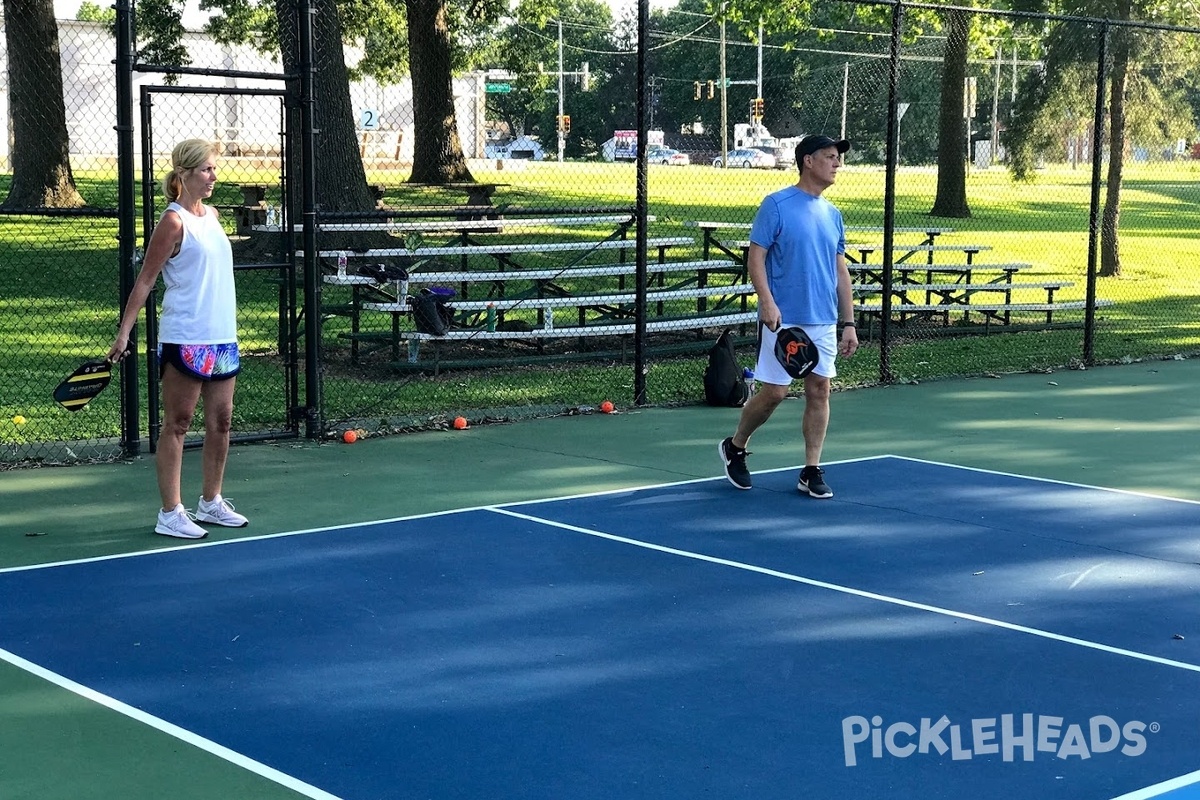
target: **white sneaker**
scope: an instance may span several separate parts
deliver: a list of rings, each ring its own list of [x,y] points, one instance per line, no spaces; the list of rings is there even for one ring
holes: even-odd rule
[[[172,511],[159,511],[156,525],[154,531],[159,534],[176,538],[189,539],[202,539],[209,533],[194,522],[191,514],[179,503]]]
[[[195,517],[200,522],[215,524],[227,527],[244,527],[248,525],[248,519],[244,516],[235,512],[233,504],[218,494],[211,502],[206,501],[202,496],[199,500]]]

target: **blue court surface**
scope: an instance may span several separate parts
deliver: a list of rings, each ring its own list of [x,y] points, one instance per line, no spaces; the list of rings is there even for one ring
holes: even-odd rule
[[[0,572],[3,658],[313,797],[370,798],[781,800],[1200,798],[1200,631],[1196,630],[1200,551],[1195,503],[884,456],[827,467],[837,497],[819,502],[795,492],[796,470],[758,473],[754,491],[737,491],[721,478],[328,529]]]

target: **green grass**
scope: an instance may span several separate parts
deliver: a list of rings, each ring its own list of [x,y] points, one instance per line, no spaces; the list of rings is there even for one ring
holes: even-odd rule
[[[7,365],[0,378],[0,462],[37,454],[39,442],[112,440],[119,435],[119,396],[112,388],[81,413],[68,414],[49,403],[49,389],[78,363],[106,350],[117,320],[116,220],[108,219],[0,217],[0,356]],[[1200,352],[1200,162],[1129,166],[1126,172],[1120,221],[1122,274],[1096,280],[1096,295],[1115,304],[1100,311],[1094,356],[1100,363]],[[427,426],[461,413],[477,419],[559,412],[612,399],[626,406],[633,398],[632,345],[623,359],[449,372],[437,375],[395,373],[387,350],[367,355],[358,367],[348,364],[345,317],[330,317],[325,324],[324,415],[332,427],[354,424],[390,429]],[[1018,281],[1067,280],[1075,284],[1056,293],[1056,300],[1086,297],[1091,170],[1054,167],[1041,171],[1033,184],[1015,184],[1002,169],[970,171],[968,219],[937,219],[927,216],[936,192],[936,171],[904,168],[896,178],[895,225],[949,227],[956,230],[944,242],[976,242],[993,247],[978,260],[1030,263]],[[888,360],[899,380],[926,380],[946,376],[1049,369],[1081,363],[1082,331],[1078,328],[981,335],[975,330],[913,325],[902,330]],[[651,235],[696,234],[681,224],[688,220],[750,221],[763,195],[794,182],[794,172],[717,170],[707,166],[667,167],[651,166],[648,181]],[[244,432],[279,430],[286,415],[285,372],[278,350],[277,285],[265,271],[239,274],[240,336],[247,363],[239,383],[236,428]],[[500,205],[633,205],[637,179],[633,164],[529,163],[497,171],[491,161],[474,165],[475,178],[504,184],[493,199]],[[846,166],[826,196],[841,208],[848,225],[882,225],[885,176],[881,168]],[[654,360],[646,376],[649,403],[668,404],[700,401],[703,357],[698,353]],[[386,203],[396,205],[458,202],[458,195],[402,186],[407,174],[376,172],[369,179],[387,185]],[[879,350],[870,342],[856,357],[839,363],[839,386],[867,385],[879,381]],[[226,167],[215,203],[240,204],[239,182],[278,183],[268,172]],[[76,176],[89,202],[102,207],[116,202],[112,176],[84,172]],[[598,234],[566,227],[555,236],[587,238]],[[851,241],[878,241],[878,236],[856,234]],[[672,257],[699,257],[698,245],[691,253],[675,252]],[[23,426],[10,422],[17,413],[27,418]],[[742,345],[742,360],[751,361],[749,346]],[[1045,300],[1039,293],[1018,299]]]

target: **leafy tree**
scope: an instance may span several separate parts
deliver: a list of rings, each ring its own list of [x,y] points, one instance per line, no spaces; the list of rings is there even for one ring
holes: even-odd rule
[[[1045,69],[1028,74],[1006,142],[1011,152],[1010,168],[1018,179],[1030,179],[1037,153],[1051,147],[1063,119],[1091,119],[1091,114],[1083,102],[1088,84],[1095,87],[1100,35],[1108,35],[1107,94],[1107,142],[1108,164],[1102,213],[1099,276],[1120,275],[1119,225],[1124,164],[1131,134],[1144,144],[1162,144],[1195,132],[1195,118],[1179,78],[1200,66],[1200,44],[1195,36],[1174,36],[1159,29],[1122,25],[1102,26],[1064,22],[1055,26],[1045,41]],[[1076,16],[1107,18],[1119,23],[1132,21],[1195,26],[1200,24],[1200,7],[1157,0],[1030,0],[1031,10]]]
[[[52,0],[4,0],[5,35],[8,58],[8,76],[12,121],[12,180],[8,195],[1,205],[6,208],[33,208],[37,207],[74,208],[86,204],[75,185],[71,168],[63,89],[58,32]]]
[[[563,71],[577,74],[585,61],[589,69],[589,88],[585,93],[581,76],[574,74],[564,77],[563,113],[571,117],[571,130],[566,139],[566,155],[577,157],[594,154],[601,143],[611,135],[609,116],[603,112],[602,98],[608,94],[613,65],[623,58],[612,36],[613,21],[610,6],[597,0],[526,0],[517,6],[514,16],[499,32],[491,49],[477,56],[476,60],[489,66],[506,70],[518,76],[510,82],[512,92],[487,95],[487,108],[490,117],[503,121],[514,136],[525,134],[538,136],[548,151],[557,147],[558,83],[558,27],[561,20],[563,35]]]
[[[504,0],[457,3],[440,0],[318,0],[313,21],[317,95],[320,99],[321,158],[318,164],[318,197],[324,208],[344,210],[372,207],[374,200],[367,186],[359,152],[349,88],[350,78],[365,74],[389,81],[410,74],[414,89],[414,161],[411,182],[441,183],[472,180],[458,137],[453,102],[452,73],[467,63],[467,53],[479,31],[497,20]],[[219,11],[207,28],[220,42],[254,43],[265,49],[279,49],[285,70],[293,71],[297,22],[295,5],[287,0],[202,0],[201,9]],[[170,27],[179,20],[183,0],[142,0],[159,4],[165,9],[150,38],[150,44],[163,47],[179,42],[179,33]],[[343,40],[362,41],[368,55],[353,71],[346,67]],[[189,63],[182,53],[175,61],[163,63]]]
[[[938,188],[931,214],[936,216],[969,217],[970,211],[966,196],[966,122],[963,116],[964,102],[964,84],[969,56],[980,34],[983,18],[963,8],[964,2],[942,9],[905,9],[903,34],[907,41],[927,30],[941,30],[946,36],[946,47],[942,61],[940,102],[938,129]],[[774,33],[802,32],[811,28],[818,19],[829,25],[852,21],[874,27],[882,33],[890,30],[891,7],[836,3],[816,4],[809,0],[792,0],[780,3],[775,0],[729,0],[724,10],[729,19],[747,29],[761,20],[766,31]]]
[[[103,23],[109,25],[113,25],[116,20],[116,13],[115,8],[111,7],[103,8],[89,0],[85,0],[77,10],[76,19],[80,21],[95,22]]]

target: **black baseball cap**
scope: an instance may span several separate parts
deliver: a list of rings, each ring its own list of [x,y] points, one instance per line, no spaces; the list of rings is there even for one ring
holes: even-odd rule
[[[848,139],[836,140],[828,136],[819,134],[810,134],[803,137],[796,146],[795,155],[797,161],[820,150],[830,147],[836,147],[839,154],[843,154],[851,149],[851,143]]]

